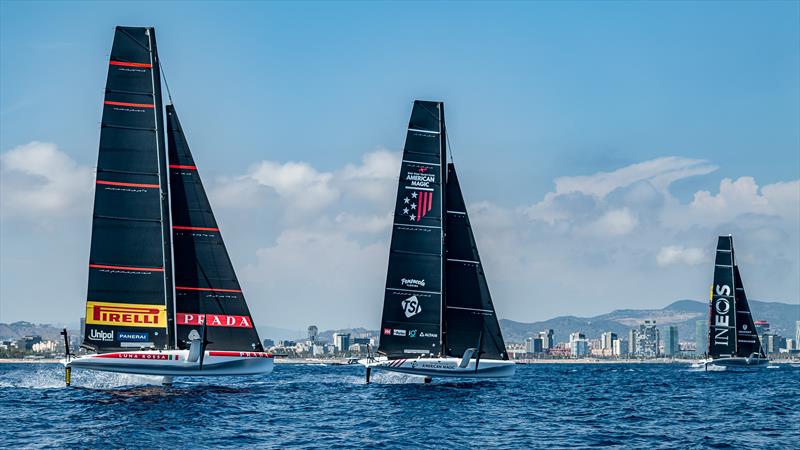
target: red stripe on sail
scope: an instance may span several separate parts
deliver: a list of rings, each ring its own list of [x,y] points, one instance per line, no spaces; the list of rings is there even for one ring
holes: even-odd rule
[[[110,65],[120,66],[133,67],[150,68],[153,66],[152,65],[148,63],[143,63],[127,62],[111,60],[109,62]]]
[[[433,193],[431,192],[427,195],[429,195],[429,198],[427,206],[427,211],[430,212],[432,208],[433,197]]]
[[[158,188],[161,187],[157,184],[145,184],[137,183],[117,182],[100,180],[96,180],[96,184],[104,185],[119,186],[133,187],[150,188]]]
[[[197,170],[197,167],[192,165],[185,165],[171,164],[170,163],[169,168],[186,169],[193,170]]]
[[[422,210],[424,206],[424,193],[420,193],[418,197],[417,208],[417,221],[419,221],[422,216]]]
[[[200,291],[205,291],[224,292],[241,293],[241,290],[233,289],[208,288],[193,287],[177,286],[174,288],[177,290]]]
[[[219,228],[207,227],[203,227],[181,226],[173,226],[171,227],[175,230],[186,230],[207,231],[219,231]]]
[[[126,270],[133,271],[145,271],[162,272],[165,270],[162,268],[147,268],[143,267],[123,266],[111,265],[93,264],[89,264],[89,268],[104,269]]]
[[[124,102],[108,101],[104,101],[104,104],[108,105],[121,106],[133,107],[148,108],[154,108],[154,105],[152,104],[132,103]]]

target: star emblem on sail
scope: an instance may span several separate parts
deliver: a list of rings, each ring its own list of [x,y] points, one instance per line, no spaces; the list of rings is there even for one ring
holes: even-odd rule
[[[404,206],[402,210],[402,214],[408,216],[410,221],[418,221],[424,217],[432,210],[433,196],[433,192],[425,191],[418,192],[412,192],[411,195],[403,198],[403,202]],[[409,205],[406,208],[405,205]]]
[[[420,313],[421,309],[417,296],[412,296],[400,302],[404,312],[404,313],[407,318],[410,318]]]

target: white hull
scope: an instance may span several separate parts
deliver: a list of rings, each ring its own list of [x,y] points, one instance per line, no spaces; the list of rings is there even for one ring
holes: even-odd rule
[[[749,368],[766,367],[769,363],[769,359],[754,357],[723,357],[725,358],[708,359],[701,362],[702,365],[707,366],[711,365],[719,367],[732,368]]]
[[[272,355],[264,352],[211,351],[205,351],[202,368],[199,361],[193,362],[188,361],[189,350],[149,350],[143,351],[120,352],[88,355],[72,359],[66,363],[66,367],[111,372],[146,375],[177,376],[227,376],[268,374],[272,372],[274,361]]]
[[[370,369],[377,369],[414,375],[433,377],[491,378],[510,377],[514,375],[516,370],[516,365],[513,361],[503,360],[481,359],[476,369],[476,361],[472,358],[466,367],[459,367],[462,359],[449,357],[445,358],[422,358],[389,360],[385,358],[359,360],[359,363]]]

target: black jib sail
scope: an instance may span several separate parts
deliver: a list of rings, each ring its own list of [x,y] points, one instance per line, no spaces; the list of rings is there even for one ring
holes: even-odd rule
[[[408,128],[397,193],[384,301],[379,352],[391,358],[424,354],[440,355],[443,347],[442,324],[443,272],[443,167],[445,163],[445,138],[443,104],[438,102],[415,101]]]
[[[748,357],[754,354],[758,355],[763,358],[766,358],[760,344],[760,340],[755,328],[754,321],[749,306],[739,271],[738,265],[734,265],[735,306],[736,316],[736,330],[737,356]]]
[[[720,236],[717,244],[713,285],[711,285],[709,323],[709,355],[713,358],[736,356],[736,310],[734,276],[734,258],[732,236]]]
[[[171,269],[169,239],[165,237],[170,223],[166,178],[164,146],[160,81],[154,29],[149,28],[117,27],[110,58],[101,128],[92,231],[85,324],[84,345],[101,352],[130,347],[168,348],[171,344],[168,308],[172,306]]]
[[[480,348],[481,358],[508,360],[503,339],[479,255],[455,169],[453,164],[448,164],[446,190],[446,235],[445,240],[446,270],[446,305],[445,320],[446,356],[461,357],[468,348]]]
[[[177,340],[179,349],[188,347],[190,330],[196,330],[201,336],[205,329],[206,348],[245,351],[263,351],[262,346],[206,194],[184,133],[173,106],[166,106],[169,150],[169,159],[175,275]]]

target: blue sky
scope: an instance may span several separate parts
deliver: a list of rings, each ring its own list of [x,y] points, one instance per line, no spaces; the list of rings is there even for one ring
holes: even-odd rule
[[[91,200],[80,181],[95,163],[108,54],[114,25],[155,25],[164,71],[240,274],[264,304],[295,294],[321,317],[276,316],[273,320],[297,326],[331,317],[330,326],[374,325],[383,278],[389,229],[379,225],[392,204],[377,196],[367,209],[356,191],[391,192],[391,159],[401,147],[413,99],[445,100],[450,141],[468,202],[486,222],[476,221],[476,230],[497,303],[511,305],[500,316],[530,321],[566,313],[603,312],[617,307],[662,306],[681,296],[700,299],[711,274],[706,264],[715,233],[733,229],[746,250],[752,245],[754,273],[774,274],[751,297],[796,302],[800,296],[798,216],[794,203],[800,169],[800,6],[797,2],[363,3],[136,3],[2,2],[0,22],[0,154],[20,150],[4,160],[4,206],[0,209],[2,278],[0,320],[36,319],[33,307],[15,305],[13,297],[41,297],[53,302],[53,314],[40,313],[41,321],[79,314],[84,295]],[[353,262],[354,277],[341,286],[322,285],[298,295],[264,282],[276,268],[264,258],[282,259],[313,245],[314,239],[353,243],[349,248],[329,248],[332,263],[319,271],[335,270],[336,254]],[[18,188],[39,176],[49,180],[62,199],[25,213]],[[74,171],[69,177],[25,172],[25,155],[37,154],[33,142],[53,146],[40,151]],[[603,298],[589,301],[567,276],[561,281],[535,282],[549,270],[583,279],[607,280]],[[348,298],[346,305],[359,312],[339,316],[314,302],[328,295]],[[643,301],[638,293],[654,279],[686,288],[663,290]],[[353,218],[376,220],[374,233],[344,226]],[[591,190],[602,172],[617,180],[609,192]],[[54,278],[54,287],[29,288],[43,271]],[[601,237],[585,231],[587,225],[614,228]],[[317,196],[317,204],[295,207],[304,193]],[[594,270],[588,260],[616,267],[619,273]],[[764,261],[779,261],[785,269],[779,277]],[[52,297],[66,292],[70,300],[56,301]],[[297,255],[297,268],[311,264]],[[686,264],[662,263],[675,256]],[[693,213],[704,205],[716,212]],[[556,179],[568,177],[559,192]],[[615,286],[620,276],[628,287]]]

